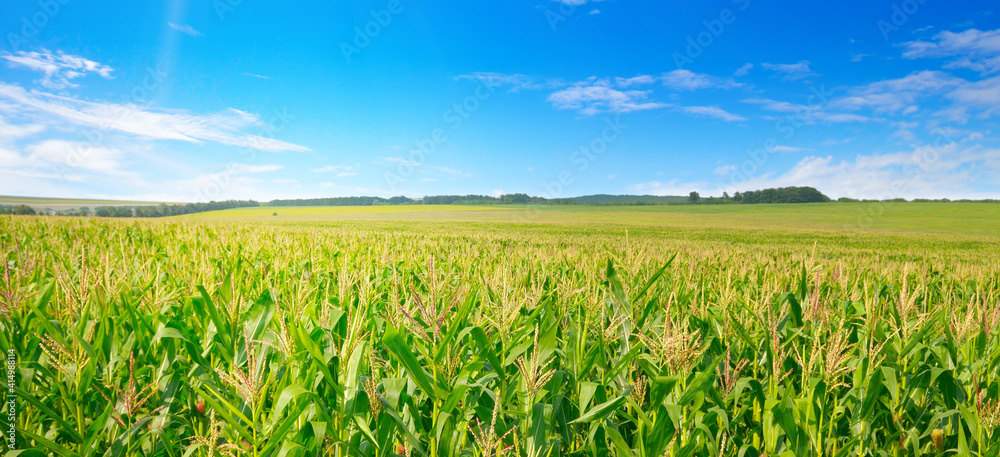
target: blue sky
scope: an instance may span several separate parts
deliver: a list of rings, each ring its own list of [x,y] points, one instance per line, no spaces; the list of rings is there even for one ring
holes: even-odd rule
[[[44,0],[6,3],[0,17],[0,194],[182,201],[372,195],[498,194],[520,192],[554,198],[598,193],[684,195],[695,189],[705,195],[790,185],[811,185],[834,197],[889,198],[1000,198],[1000,22],[994,2],[933,0],[822,2],[735,0],[692,2],[589,1],[421,2],[413,0],[279,3],[248,0],[141,2]]]

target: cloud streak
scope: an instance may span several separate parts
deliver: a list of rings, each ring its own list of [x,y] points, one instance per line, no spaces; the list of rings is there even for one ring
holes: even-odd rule
[[[249,128],[262,126],[262,122],[257,115],[233,109],[218,113],[205,115],[190,114],[183,112],[155,110],[132,105],[103,102],[92,102],[33,90],[29,91],[15,85],[0,83],[0,99],[5,99],[15,104],[21,109],[52,117],[56,121],[63,121],[86,127],[129,134],[140,138],[154,140],[173,140],[200,144],[208,142],[272,152],[304,152],[312,150],[307,147],[244,132]]]
[[[192,26],[184,24],[177,24],[172,22],[168,22],[169,27],[175,30],[193,37],[203,36],[204,34],[194,29]]]
[[[55,54],[43,49],[39,52],[31,52],[19,51],[13,54],[4,54],[0,57],[8,61],[10,65],[23,67],[44,73],[43,78],[37,82],[48,89],[62,89],[70,87],[78,87],[70,81],[85,76],[91,72],[107,79],[112,78],[113,69],[109,66],[81,57],[68,54],[60,51]]]

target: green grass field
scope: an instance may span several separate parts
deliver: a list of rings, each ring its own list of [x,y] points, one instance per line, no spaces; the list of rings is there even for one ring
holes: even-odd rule
[[[161,202],[136,201],[112,200],[88,199],[56,198],[34,197],[10,196],[0,195],[0,203],[5,204],[24,204],[35,205],[58,204],[87,205],[112,206],[115,205],[156,205]]]
[[[617,207],[429,207],[252,208],[157,219],[0,216],[0,247],[5,258],[0,285],[0,348],[14,367],[14,410],[0,410],[0,430],[15,429],[18,447],[40,452],[8,455],[241,457],[330,456],[536,457],[989,456],[1000,455],[1000,211],[990,204],[910,203],[878,205],[879,216],[857,222],[872,206],[834,203],[813,205]]]
[[[245,218],[274,217],[275,212],[279,217],[294,217],[321,218],[329,216],[345,216],[409,213],[428,214],[432,218],[436,215],[446,213],[476,211],[493,211],[502,210],[502,207],[479,206],[442,205],[387,205],[383,206],[305,206],[301,207],[281,206],[272,206],[237,208],[184,215],[175,217],[182,218]]]
[[[826,203],[787,205],[681,205],[659,206],[413,206],[335,207],[276,207],[242,208],[193,214],[179,217],[205,219],[228,218],[255,218],[264,217],[275,222],[304,221],[339,221],[362,220],[534,224],[587,224],[646,227],[670,227],[742,229],[780,229],[792,231],[875,232],[945,234],[1000,236],[1000,205],[980,203]]]

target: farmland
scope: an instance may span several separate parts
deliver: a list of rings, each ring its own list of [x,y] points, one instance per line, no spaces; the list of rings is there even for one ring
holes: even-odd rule
[[[264,456],[320,455],[551,456],[563,455],[670,456],[896,456],[1000,454],[1000,210],[996,205],[969,203],[826,204],[623,207],[485,207],[247,208],[152,220],[2,216],[0,242],[4,255],[2,349],[13,356],[15,409],[0,416],[4,431],[13,416],[17,448],[32,447],[53,455]]]

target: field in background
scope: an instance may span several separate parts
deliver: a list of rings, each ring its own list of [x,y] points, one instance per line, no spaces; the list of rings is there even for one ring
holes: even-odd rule
[[[45,210],[46,208],[58,211],[75,210],[85,207],[92,209],[104,206],[146,206],[159,205],[161,202],[133,201],[89,199],[55,198],[33,197],[7,196],[0,195],[0,204],[5,206],[26,205],[31,207],[37,211]]]
[[[376,221],[447,222],[534,224],[591,224],[621,226],[645,226],[742,229],[779,229],[795,231],[880,232],[1000,236],[1000,205],[984,203],[894,203],[831,203],[797,204],[628,206],[549,206],[545,205],[463,206],[433,206],[429,205],[356,207],[277,207],[243,208],[194,214],[180,217],[206,219],[267,217],[261,220],[279,223],[313,221],[348,221],[353,220]]]
[[[411,213],[426,213],[432,216],[445,213],[473,211],[491,211],[502,210],[502,207],[484,206],[440,205],[382,205],[380,206],[304,206],[300,207],[278,206],[252,207],[238,208],[190,214],[176,217],[183,218],[240,218],[275,217],[275,213],[279,217],[303,217],[310,218],[345,215],[349,217],[356,215]]]
[[[895,456],[1000,455],[1000,212],[997,205],[945,203],[631,207],[361,207],[251,208],[153,220],[0,216],[0,247],[5,256],[0,349],[16,354],[16,423],[18,442],[60,456],[123,455],[383,457],[397,454],[453,457],[622,456]],[[881,216],[858,221],[869,208],[881,208]]]

